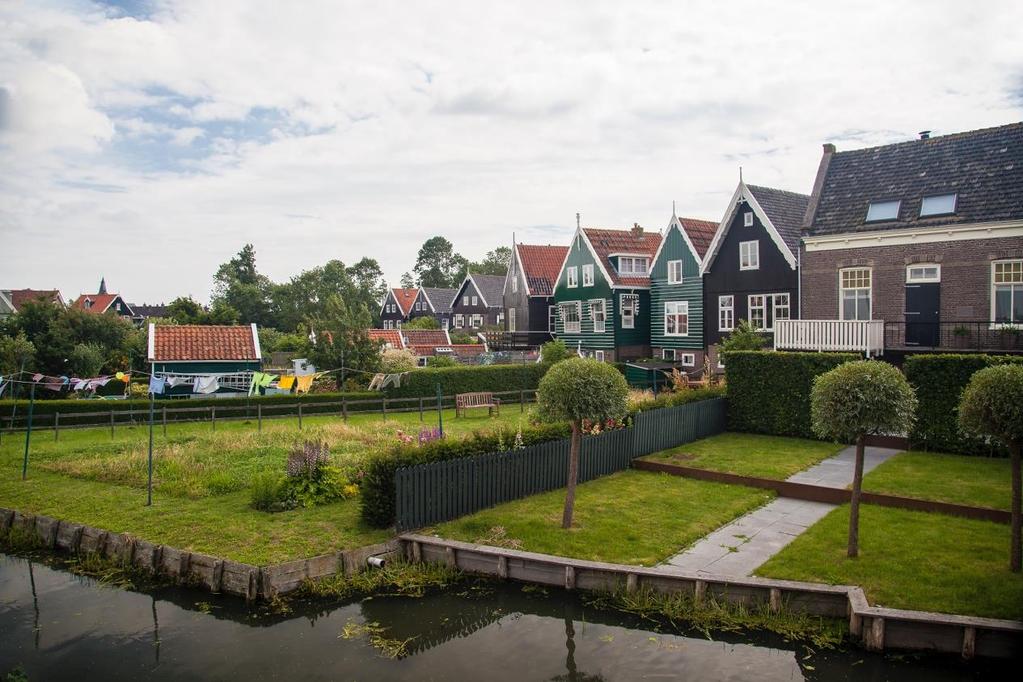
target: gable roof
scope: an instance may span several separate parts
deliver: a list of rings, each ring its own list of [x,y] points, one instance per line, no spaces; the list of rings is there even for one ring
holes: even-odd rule
[[[73,302],[71,307],[97,314],[104,314],[119,297],[127,310],[122,310],[119,314],[133,315],[132,307],[123,300],[117,292],[112,294],[106,293],[103,294],[98,293],[94,294],[82,294]],[[91,307],[85,308],[85,301],[89,299],[92,303]]]
[[[814,208],[807,217],[805,228],[808,236],[969,223],[1023,219],[1023,121],[1012,124],[845,152],[834,152],[834,145],[826,145],[814,198]],[[955,214],[920,218],[919,213],[923,197],[956,193]],[[901,200],[897,220],[865,223],[866,213],[871,201]]]
[[[698,264],[702,263],[703,258],[718,226],[715,222],[689,218],[680,218],[673,214],[672,218],[650,263],[651,272],[654,264],[658,259],[664,246],[667,241],[668,233],[671,229],[680,229],[683,238]]]
[[[467,284],[471,282],[479,293],[485,306],[491,308],[498,308],[503,307],[503,289],[506,275],[486,275],[469,273],[452,299],[452,307],[465,288]]]
[[[422,346],[426,345],[437,346],[447,346],[451,344],[450,337],[447,330],[403,329],[401,332],[404,342],[408,346]]]
[[[624,253],[643,255],[647,256],[652,260],[656,253],[662,240],[660,233],[641,230],[624,230],[589,228],[580,228],[586,241],[612,286],[635,287],[649,287],[649,275],[621,277],[610,260],[611,254]]]
[[[458,289],[446,288],[423,287],[422,290],[428,302],[435,313],[447,313],[451,311],[452,304]]]
[[[236,326],[202,325],[161,325],[149,324],[149,347],[148,358],[151,362],[176,361],[257,361],[261,359],[256,325]]]
[[[569,250],[568,246],[540,245],[520,244],[515,244],[515,255],[520,265],[522,274],[526,285],[526,292],[528,296],[552,296],[562,264]]]
[[[389,344],[392,348],[401,349],[406,346],[399,330],[383,329],[368,329],[367,333],[370,340],[383,342],[385,344]]]
[[[165,318],[170,316],[169,306],[162,304],[156,304],[152,305],[144,304],[128,304],[136,317],[150,318],[153,317]]]
[[[391,295],[394,299],[403,315],[408,315],[418,295],[418,288],[403,288],[399,287],[390,289]]]
[[[12,306],[14,311],[18,311],[25,303],[37,301],[40,299],[62,305],[64,304],[62,296],[58,290],[45,290],[22,289],[18,290],[9,290],[5,293],[9,294],[7,297]]]

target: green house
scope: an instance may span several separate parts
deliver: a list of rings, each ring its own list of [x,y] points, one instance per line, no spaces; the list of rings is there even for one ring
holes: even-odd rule
[[[651,313],[649,317],[650,343],[653,358],[670,362],[685,368],[702,369],[704,362],[704,321],[702,280],[700,270],[703,257],[718,227],[718,223],[688,218],[680,218],[673,214],[650,267],[650,297]]]
[[[192,379],[196,377],[217,377],[218,387],[212,392],[219,394],[247,395],[252,372],[262,368],[261,352],[256,324],[239,326],[197,325],[157,325],[150,323],[148,338],[148,359],[154,374],[167,377],[180,377],[184,382],[168,389],[165,394],[170,397],[209,397],[209,394],[194,394]]]
[[[555,286],[553,301],[557,309],[556,334],[570,347],[582,355],[606,361],[623,361],[650,356],[650,287],[649,268],[662,239],[658,233],[645,232],[638,224],[630,230],[578,228],[571,242]]]

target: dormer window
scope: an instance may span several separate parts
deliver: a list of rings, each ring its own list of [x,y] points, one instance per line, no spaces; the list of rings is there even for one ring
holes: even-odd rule
[[[744,227],[751,227],[754,225],[753,218],[753,211],[746,211],[744,214]]]
[[[901,202],[899,199],[892,201],[879,201],[871,202],[867,210],[866,222],[873,222],[894,220],[898,219]]]
[[[642,257],[620,256],[618,270],[620,275],[646,275],[648,268],[648,258]]]
[[[92,303],[91,299],[86,299],[84,302],[84,308],[87,309],[91,309],[92,305]]]
[[[950,215],[955,213],[957,194],[952,194],[936,195],[923,198],[920,210],[920,217]]]

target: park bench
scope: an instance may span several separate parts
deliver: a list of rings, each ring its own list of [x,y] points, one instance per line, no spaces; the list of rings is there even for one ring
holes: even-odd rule
[[[493,393],[487,392],[456,394],[456,417],[462,416],[465,410],[473,408],[479,408],[484,407],[488,408],[490,415],[499,414],[500,400],[493,397]]]

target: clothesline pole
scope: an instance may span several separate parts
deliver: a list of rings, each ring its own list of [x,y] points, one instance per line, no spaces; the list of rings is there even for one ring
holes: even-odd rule
[[[440,382],[437,382],[436,386],[437,390],[437,402],[438,418],[439,432],[442,439],[444,434],[443,429],[443,419],[442,396]]]
[[[153,467],[153,435],[154,423],[155,401],[155,394],[151,389],[150,394],[149,425],[148,462],[147,499],[146,506],[152,506],[152,489]]]
[[[35,385],[33,382],[30,392],[30,402],[28,410],[27,423],[22,474],[22,480],[27,479],[27,470],[29,454],[30,440],[32,425],[34,406]]]
[[[165,405],[162,408],[162,419],[163,435],[166,439],[167,433],[167,409]]]
[[[262,432],[262,405],[257,403],[257,416],[258,432]]]
[[[301,431],[302,429],[302,403],[298,401],[298,426]]]
[[[114,429],[115,415],[114,410],[110,410],[110,431],[111,439],[115,438],[114,437]]]
[[[60,413],[58,410],[54,415],[54,438],[55,442],[59,440],[59,425]]]

